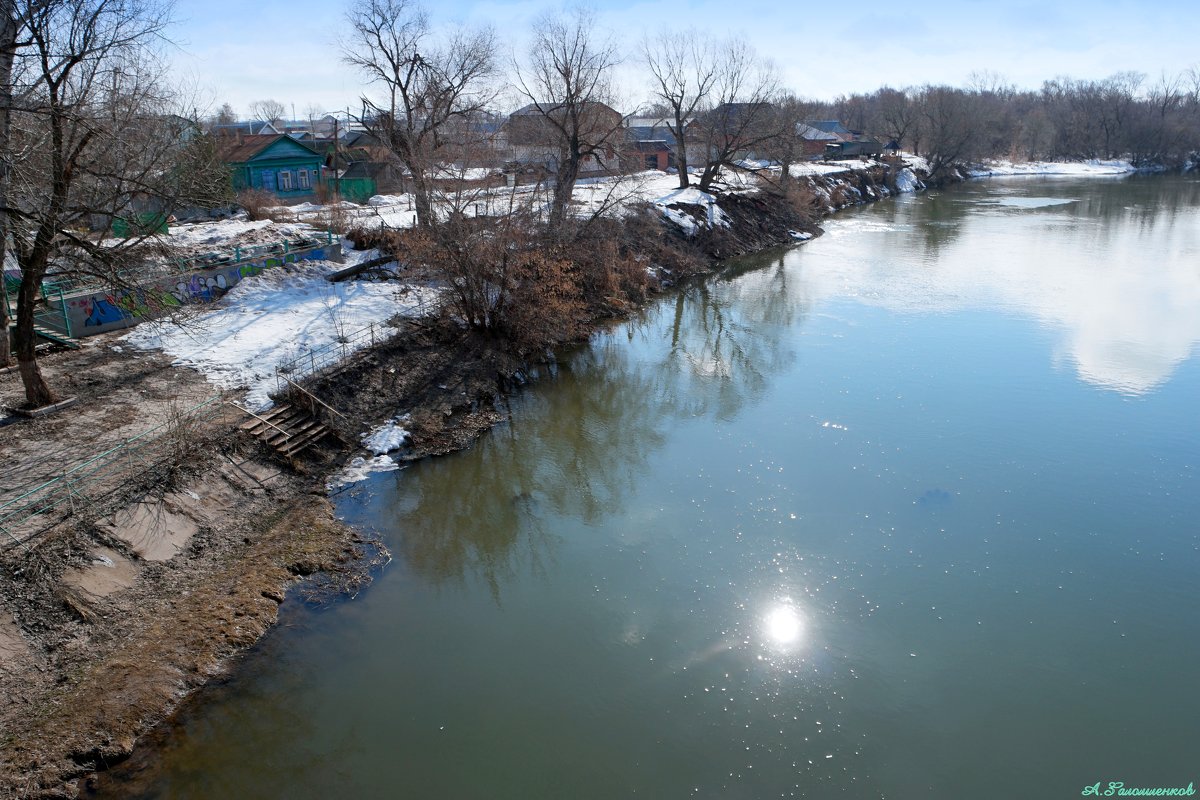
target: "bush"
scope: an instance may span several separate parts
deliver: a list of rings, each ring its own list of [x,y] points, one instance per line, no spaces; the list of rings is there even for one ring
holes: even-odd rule
[[[270,219],[271,215],[269,209],[278,206],[280,202],[277,196],[271,192],[259,189],[245,189],[237,194],[237,202],[246,212],[249,219],[254,221]]]

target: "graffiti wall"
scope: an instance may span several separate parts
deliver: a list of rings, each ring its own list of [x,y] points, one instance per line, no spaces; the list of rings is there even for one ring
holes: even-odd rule
[[[87,292],[67,297],[65,302],[73,336],[82,337],[133,326],[142,320],[159,316],[181,306],[215,301],[242,279],[283,264],[311,260],[342,261],[341,244],[334,243],[229,265],[223,265],[178,275],[129,290]]]

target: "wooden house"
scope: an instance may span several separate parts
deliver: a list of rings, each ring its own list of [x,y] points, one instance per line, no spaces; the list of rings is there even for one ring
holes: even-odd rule
[[[230,167],[235,191],[246,189],[264,190],[278,195],[281,200],[301,200],[311,198],[320,179],[324,155],[305,144],[284,134],[232,137],[222,137],[218,142],[218,150],[221,160]]]
[[[551,106],[540,109],[533,103],[513,113],[504,125],[509,160],[517,163],[541,167],[551,171],[556,170],[561,151],[561,133],[553,120],[558,115],[566,116],[566,108]],[[580,113],[580,134],[587,147],[593,151],[582,160],[580,174],[599,172],[614,168],[623,144],[623,118],[620,113],[603,103],[587,103]]]

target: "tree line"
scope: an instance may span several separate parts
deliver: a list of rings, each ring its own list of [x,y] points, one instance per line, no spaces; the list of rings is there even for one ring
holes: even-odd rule
[[[1127,158],[1138,167],[1180,167],[1200,151],[1200,68],[1193,67],[1176,75],[1164,73],[1152,80],[1140,72],[1119,72],[1101,80],[1081,80],[1063,77],[1045,81],[1039,90],[1020,89],[987,72],[973,74],[966,88],[936,84],[902,89],[884,87],[870,93],[857,93],[816,105],[821,113],[841,119],[852,128],[872,131],[902,144],[909,152],[929,156],[933,173],[940,173],[956,162],[996,158],[1018,161]]]

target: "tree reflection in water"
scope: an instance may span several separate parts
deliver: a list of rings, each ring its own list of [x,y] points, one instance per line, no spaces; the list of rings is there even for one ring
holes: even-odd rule
[[[499,604],[503,585],[523,571],[544,575],[558,543],[553,520],[566,516],[594,526],[620,511],[647,471],[649,456],[663,444],[668,427],[714,410],[725,420],[762,395],[770,375],[786,367],[796,357],[782,334],[808,306],[791,292],[781,254],[774,254],[771,266],[739,277],[699,282],[658,303],[638,319],[599,336],[589,345],[570,355],[556,373],[514,400],[512,420],[485,435],[471,451],[428,462],[399,474],[400,488],[391,512],[399,518],[397,550],[414,571],[435,583],[481,578]]]

